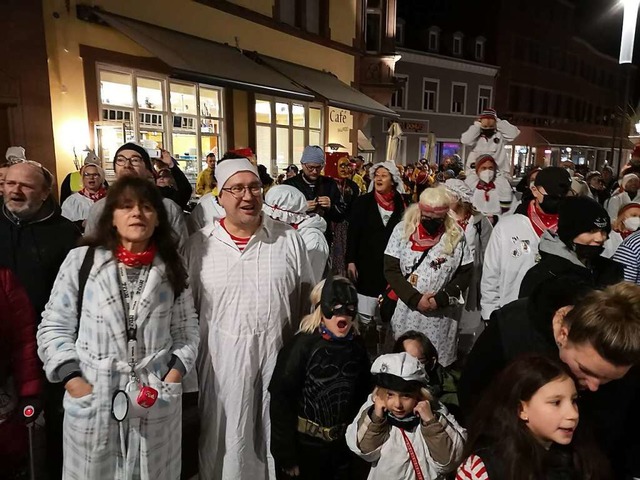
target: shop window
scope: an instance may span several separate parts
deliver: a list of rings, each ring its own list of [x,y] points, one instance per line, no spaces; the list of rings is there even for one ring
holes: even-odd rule
[[[452,82],[451,113],[457,114],[465,114],[466,92],[467,87],[466,84]]]
[[[431,112],[438,112],[438,102],[439,80],[429,79],[423,79],[423,110]]]
[[[321,108],[302,103],[285,100],[264,98],[258,98],[255,103],[256,119],[256,154],[258,163],[264,165],[274,175],[280,172],[289,164],[298,162],[306,145],[322,145],[322,130],[323,124]]]
[[[491,108],[492,102],[492,87],[484,86],[480,86],[478,93],[478,106],[477,113],[480,114],[484,109]]]
[[[457,56],[461,56],[462,55],[463,45],[463,37],[462,33],[458,32],[457,31],[454,35],[453,40],[453,55]]]
[[[408,76],[404,75],[396,75],[396,77],[400,79],[401,83],[400,87],[393,93],[391,100],[391,107],[396,108],[402,110],[406,110],[407,95],[408,85]]]
[[[193,83],[169,81],[167,77],[101,65],[98,74],[100,89],[101,124],[96,126],[97,149],[106,166],[110,164],[112,153],[125,141],[137,141],[155,144],[170,151],[193,184],[198,174],[206,165],[204,159],[210,151],[218,155],[223,150],[220,143],[224,122],[221,98],[222,89]]]

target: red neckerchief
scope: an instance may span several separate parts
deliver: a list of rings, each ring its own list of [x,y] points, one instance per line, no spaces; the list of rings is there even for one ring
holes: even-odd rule
[[[490,191],[495,189],[495,185],[493,181],[486,183],[480,180],[476,185],[476,189],[482,190],[484,191],[484,195],[485,201],[489,202],[489,193]]]
[[[423,252],[437,244],[440,240],[444,232],[445,228],[443,224],[439,230],[435,235],[430,235],[424,228],[422,224],[418,224],[418,226],[415,231],[410,237],[411,245],[411,250]]]
[[[614,230],[620,234],[623,240],[625,239],[632,234],[636,232],[632,231],[630,231],[624,230],[624,231]]]
[[[466,219],[461,219],[457,220],[458,225],[462,228],[463,232],[464,230],[465,232],[471,217],[470,215],[465,218]]]
[[[92,193],[85,188],[79,191],[80,194],[90,199],[94,202],[98,201],[106,196],[107,192],[106,187],[105,189],[102,185],[96,193]]]
[[[374,190],[374,196],[377,203],[381,208],[387,211],[393,212],[394,208],[394,190],[386,194],[381,194]]]
[[[537,235],[541,237],[545,230],[549,230],[555,234],[557,230],[558,220],[558,214],[548,214],[535,207],[535,200],[531,200],[527,209],[527,215]]]
[[[152,264],[154,258],[157,251],[155,244],[151,243],[150,244],[145,251],[138,253],[133,253],[126,249],[122,245],[118,245],[115,254],[116,259],[120,262],[129,267],[138,267]]]

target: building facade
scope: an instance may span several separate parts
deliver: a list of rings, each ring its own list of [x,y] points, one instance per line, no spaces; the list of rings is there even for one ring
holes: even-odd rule
[[[492,107],[495,97],[495,80],[499,71],[497,67],[477,61],[468,60],[460,56],[450,56],[407,49],[398,47],[397,52],[401,59],[396,64],[396,77],[401,81],[401,86],[392,97],[391,106],[401,117],[398,121],[403,132],[400,142],[396,162],[404,165],[416,163],[420,158],[427,158],[430,163],[441,163],[445,158],[457,155],[466,159],[466,149],[460,142],[460,135],[477,119],[481,110]],[[386,139],[390,121],[382,118],[375,118],[370,122],[368,134],[376,148],[375,161],[384,161]],[[443,42],[439,34],[431,42]],[[462,52],[462,43],[455,46]]]
[[[84,156],[85,148],[94,149],[109,172],[116,147],[127,141],[142,142],[146,147],[169,149],[192,182],[205,165],[203,159],[209,151],[221,155],[225,150],[249,147],[274,176],[290,163],[297,163],[305,144],[339,144],[348,153],[357,153],[360,128],[377,115],[396,115],[379,102],[388,101],[393,91],[393,62],[388,63],[381,51],[387,37],[396,35],[393,27],[367,34],[380,36],[380,51],[366,52],[367,1],[359,0],[154,0],[34,1],[9,3],[26,4],[24,23],[8,25],[7,32],[29,23],[26,16],[29,8],[40,34],[40,88],[49,95],[35,95],[49,113],[40,117],[52,134],[46,142],[50,151],[46,164],[61,180]],[[357,83],[364,57],[372,57],[368,64],[385,63],[384,75],[368,79],[367,88],[375,90],[377,101],[361,92]],[[378,0],[377,8],[384,11],[386,22],[395,24],[395,0]],[[36,143],[23,142],[31,158]],[[19,135],[14,135],[3,143],[22,143]]]

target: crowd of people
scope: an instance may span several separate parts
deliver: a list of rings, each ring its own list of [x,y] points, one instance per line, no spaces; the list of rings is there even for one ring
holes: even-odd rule
[[[640,478],[638,427],[640,340],[640,159],[632,159],[616,181],[608,170],[581,175],[572,164],[531,169],[514,193],[504,145],[517,136],[518,129],[487,109],[461,138],[473,151],[466,162],[454,157],[435,168],[425,160],[404,168],[388,161],[365,166],[363,158],[338,160],[336,178],[325,176],[325,149],[307,145],[297,165],[289,165],[282,179],[273,180],[248,148],[226,152],[219,160],[212,152],[194,187],[200,201],[191,209],[192,187],[168,151],[153,160],[146,149],[134,143],[123,144],[113,156],[114,183],[106,184],[104,170],[89,156],[60,206],[53,195],[54,177],[41,164],[27,159],[24,149],[12,148],[0,168],[0,346],[0,456],[7,479],[25,474],[27,428],[43,411],[48,479],[90,479],[222,479],[594,479]],[[459,339],[462,319],[475,319],[481,332],[470,351],[461,351]],[[29,405],[36,415],[23,415]]]

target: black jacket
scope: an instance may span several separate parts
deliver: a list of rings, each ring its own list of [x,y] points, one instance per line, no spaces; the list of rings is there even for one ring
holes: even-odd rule
[[[558,358],[559,354],[552,332],[551,319],[548,314],[542,314],[532,302],[525,298],[512,302],[493,312],[489,326],[480,336],[469,354],[459,383],[458,394],[461,409],[466,419],[470,417],[482,394],[496,376],[510,361],[523,354],[538,353]],[[600,446],[607,456],[616,472],[615,479],[624,479],[623,471],[635,477],[640,476],[640,446],[636,437],[640,418],[637,412],[637,403],[640,396],[640,376],[637,368],[633,368],[624,378],[604,384],[595,392],[581,391],[579,399],[580,425],[589,424],[593,429]]]
[[[384,226],[373,191],[355,199],[349,220],[346,255],[345,259],[347,264],[354,263],[358,271],[358,279],[356,283],[356,288],[360,294],[371,297],[376,297],[383,292],[387,284],[384,274],[384,253],[389,239],[394,228],[400,221],[405,208],[400,194],[395,191],[394,202],[394,210],[386,226]]]
[[[341,196],[337,185],[334,179],[321,175],[315,183],[314,189],[303,179],[303,174],[301,173],[286,180],[284,184],[293,186],[302,192],[307,200],[312,200],[322,196],[326,196],[330,198],[331,202],[331,207],[327,210],[319,206],[316,212],[328,221],[333,221],[338,222],[345,219],[345,205],[341,200]]]
[[[15,273],[26,290],[35,312],[38,324],[51,292],[52,287],[60,267],[70,250],[75,247],[81,235],[79,230],[72,222],[61,216],[60,209],[50,197],[33,219],[26,221],[19,221],[9,213],[4,205],[0,211],[0,265],[7,267]]]
[[[519,298],[529,297],[537,285],[545,283],[553,278],[561,276],[572,276],[579,277],[596,288],[602,288],[620,282],[624,280],[624,269],[623,265],[611,259],[600,256],[594,259],[587,265],[581,264],[574,252],[570,251],[558,238],[549,232],[544,232],[539,245],[540,261],[525,274],[520,287]]]
[[[297,432],[298,416],[328,428],[342,426],[342,437],[347,424],[351,423],[372,389],[369,360],[362,338],[357,335],[353,340],[337,341],[325,340],[318,332],[310,334],[300,332],[280,351],[270,384],[271,450],[278,467],[289,468],[301,463],[298,446],[301,441],[310,446],[316,443],[321,446],[325,441]],[[347,449],[343,439],[332,443]]]

